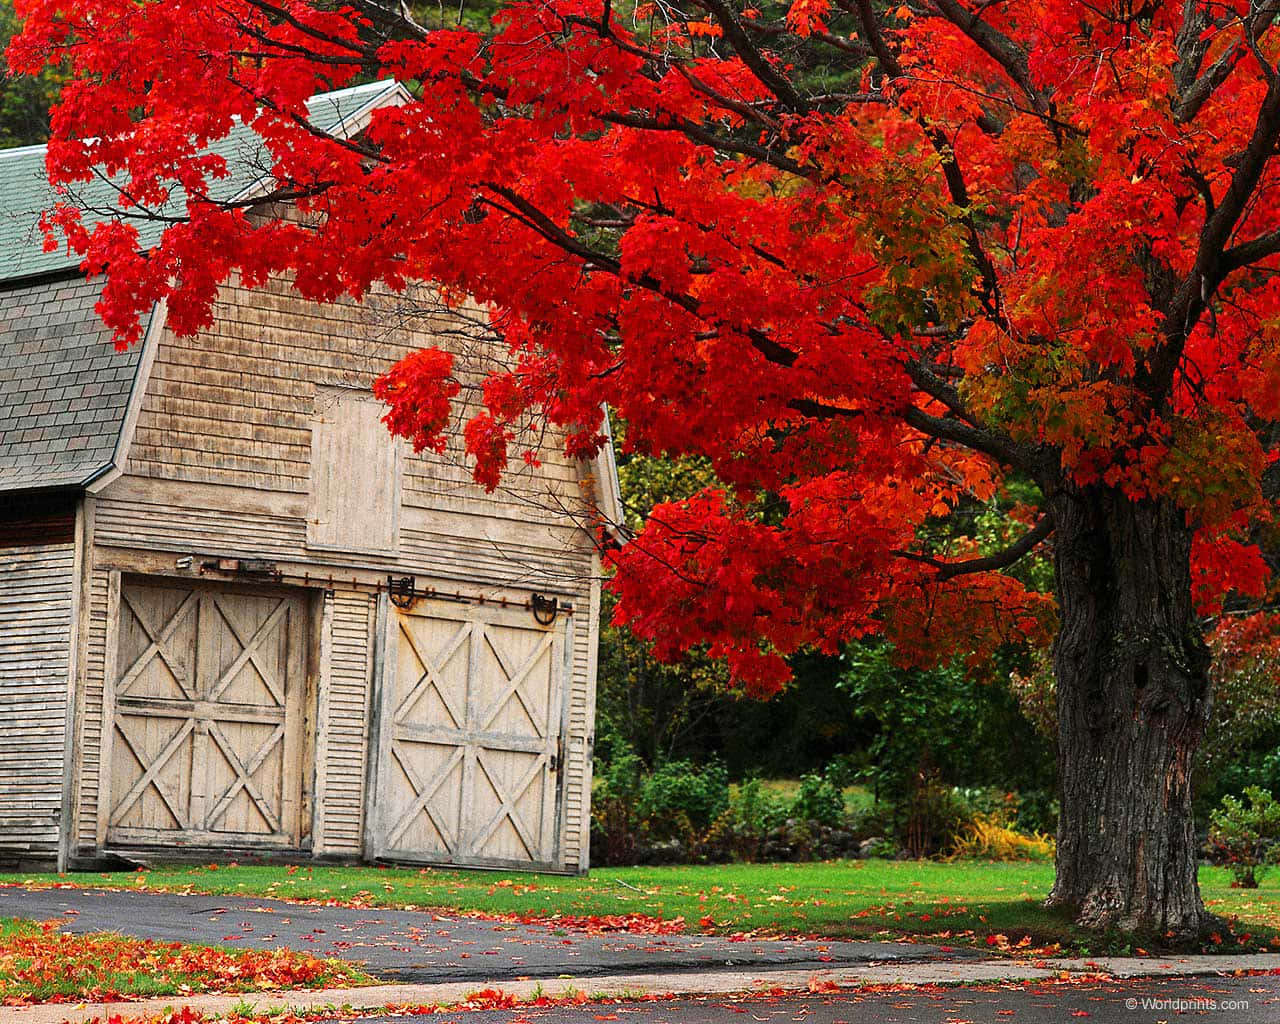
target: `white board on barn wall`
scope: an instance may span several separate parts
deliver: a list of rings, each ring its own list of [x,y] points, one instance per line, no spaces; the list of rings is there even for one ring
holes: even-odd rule
[[[317,387],[315,409],[311,422],[311,472],[306,544],[311,548],[375,554],[395,554],[398,549],[398,517],[401,483],[401,444],[392,437],[381,420],[386,408],[366,390],[337,386]]]

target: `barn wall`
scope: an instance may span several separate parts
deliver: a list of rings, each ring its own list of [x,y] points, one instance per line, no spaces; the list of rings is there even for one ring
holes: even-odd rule
[[[56,862],[59,854],[68,707],[68,674],[71,667],[75,542],[63,529],[55,542],[4,545],[3,529],[0,525],[0,863]]]
[[[595,634],[586,621],[592,602],[594,565],[580,483],[591,469],[564,457],[555,438],[540,441],[538,465],[523,465],[492,495],[472,482],[457,433],[444,454],[403,451],[397,549],[389,553],[346,551],[318,545],[308,531],[312,425],[317,414],[316,396],[363,386],[405,354],[423,346],[445,344],[459,353],[455,370],[472,402],[490,350],[443,336],[441,319],[407,314],[400,301],[388,297],[330,306],[303,303],[278,284],[259,292],[226,288],[213,330],[195,340],[161,336],[124,473],[96,496],[93,532],[96,562],[84,604],[88,634],[82,690],[84,703],[77,832],[83,849],[96,842],[107,571],[147,558],[161,573],[184,573],[181,558],[268,558],[290,577],[285,582],[324,590],[316,764],[316,854],[353,857],[361,852],[372,651],[372,589],[390,573],[415,575],[419,585],[522,602],[532,590],[557,596],[577,609],[572,665],[563,850],[566,868],[584,867]]]

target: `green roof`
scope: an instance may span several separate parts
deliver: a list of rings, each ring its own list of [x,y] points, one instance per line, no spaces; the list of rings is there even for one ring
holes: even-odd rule
[[[49,254],[43,251],[44,240],[38,224],[41,212],[54,206],[60,200],[46,180],[44,145],[0,151],[0,282],[76,269],[80,257],[66,254],[65,247]],[[400,87],[395,81],[382,81],[314,96],[308,103],[310,122],[322,130],[340,135],[366,111],[386,101]],[[248,127],[239,123],[226,138],[214,143],[210,149],[226,158],[231,175],[217,183],[216,198],[229,199],[246,191],[270,172],[263,144]],[[91,215],[86,218],[90,223],[128,215],[115,209],[116,188],[106,179],[97,179],[75,185],[74,195],[61,198],[76,202]],[[163,229],[163,223],[135,217],[143,247],[153,244]],[[171,202],[181,209],[182,199],[177,194]]]

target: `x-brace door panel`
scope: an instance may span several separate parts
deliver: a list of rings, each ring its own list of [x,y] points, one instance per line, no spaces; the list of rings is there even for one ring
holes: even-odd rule
[[[388,645],[389,668],[381,704],[378,782],[370,816],[370,844],[376,855],[392,859],[450,864],[558,866],[559,770],[565,667],[565,621],[540,626],[528,611],[433,602],[390,615]]]
[[[305,603],[289,592],[245,590],[127,579],[120,587],[112,695],[110,779],[106,819],[107,842],[294,846],[299,842],[303,705],[305,690]]]

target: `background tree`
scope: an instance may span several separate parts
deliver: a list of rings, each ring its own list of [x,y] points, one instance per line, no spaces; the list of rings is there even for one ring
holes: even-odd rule
[[[2,53],[20,26],[13,7],[13,0],[0,0],[0,148],[39,144],[45,141],[49,134],[49,109],[56,100],[59,86],[59,74],[48,68],[32,78],[11,73]]]
[[[1267,573],[1249,529],[1270,515],[1280,371],[1276,342],[1280,108],[1280,4],[1253,3],[918,0],[887,9],[867,0],[619,5],[608,0],[522,0],[502,7],[492,33],[420,26],[405,8],[266,0],[136,5],[128,0],[20,0],[27,27],[9,57],[26,71],[66,59],[76,76],[54,116],[49,165],[63,181],[86,179],[95,163],[119,169],[132,214],[175,219],[146,254],[127,221],[88,226],[69,208],[50,219],[93,270],[108,270],[102,313],[124,343],[137,339],[139,314],[163,296],[178,331],[199,330],[219,283],[236,270],[250,283],[287,270],[302,294],[322,300],[419,277],[484,301],[520,366],[487,382],[486,407],[465,426],[479,481],[490,487],[540,419],[571,427],[571,454],[599,445],[602,401],[619,410],[635,451],[708,458],[717,484],[659,510],[635,540],[614,555],[616,616],[667,657],[704,644],[751,693],[771,693],[788,677],[788,655],[883,633],[900,657],[920,666],[1050,629],[1053,603],[1005,570],[1053,536],[1061,811],[1054,903],[1086,924],[1191,936],[1207,922],[1197,887],[1190,777],[1213,701],[1200,614],[1230,590],[1261,594]],[[276,221],[214,200],[221,163],[200,150],[236,117],[254,126],[273,151],[274,197],[296,201],[302,220]],[[391,428],[424,447],[440,443],[448,362],[437,353],[408,358],[379,383]],[[414,100],[380,113],[359,140],[326,139],[305,121],[306,96],[372,74],[415,82]],[[1001,553],[980,555],[964,514],[1012,476],[1034,488],[1008,515],[1024,529]],[[169,201],[175,178],[186,188],[183,209]]]

